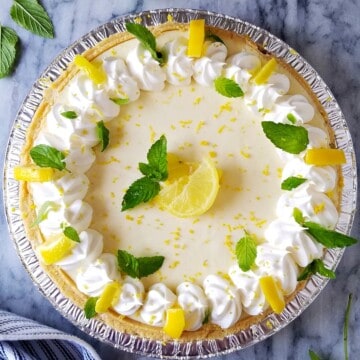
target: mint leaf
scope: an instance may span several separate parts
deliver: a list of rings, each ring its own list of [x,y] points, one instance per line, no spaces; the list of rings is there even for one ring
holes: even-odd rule
[[[205,315],[203,320],[202,323],[203,325],[208,323],[210,320],[211,311],[208,307],[205,311]]]
[[[219,77],[214,80],[214,85],[217,92],[224,96],[229,97],[235,98],[237,97],[241,97],[245,94],[244,93],[238,83],[237,84],[234,80],[224,77]]]
[[[327,229],[316,223],[308,221],[304,221],[303,225],[306,229],[306,232],[311,235],[314,239],[323,245],[328,248],[341,248],[350,246],[358,242],[356,239],[341,233],[331,230]]]
[[[158,194],[160,190],[160,186],[159,183],[145,176],[137,180],[133,183],[131,185],[126,192],[122,201],[122,207],[121,211],[123,211],[134,207],[142,202],[146,202],[150,200]]]
[[[253,238],[246,232],[244,237],[243,237],[237,242],[235,251],[238,263],[239,266],[242,271],[248,271],[254,263],[256,258],[257,253],[256,244]]]
[[[62,112],[61,115],[66,118],[69,119],[75,119],[79,116],[78,115],[75,111],[64,111],[66,112]]]
[[[301,210],[295,207],[293,210],[293,216],[295,220],[299,225],[303,226],[304,221],[305,221],[302,213]]]
[[[66,226],[63,231],[63,234],[70,239],[76,242],[80,243],[80,238],[78,232],[74,228],[70,226]]]
[[[154,35],[144,26],[140,24],[127,22],[125,25],[128,32],[134,35],[140,42],[144,48],[148,50],[153,58],[154,59],[159,62],[161,66],[164,62],[164,58],[162,53],[156,50],[156,39]]]
[[[290,112],[287,116],[287,118],[292,124],[296,124],[297,120],[295,116],[291,113]]]
[[[308,142],[309,144],[308,131],[304,127],[300,126],[296,126],[288,124],[276,123],[269,121],[264,121],[261,123],[264,132],[267,138],[277,147],[287,152],[294,154],[298,154],[307,148]]]
[[[43,7],[35,0],[13,0],[13,4],[10,10],[10,14],[13,20],[18,24],[27,30],[35,34],[43,37],[52,38],[54,37],[54,30],[53,25],[47,13]]]
[[[294,177],[290,177],[286,179],[281,183],[281,189],[283,190],[287,190],[289,191],[295,188],[296,188],[308,180],[304,178]]]
[[[321,360],[320,356],[315,353],[315,352],[310,349],[309,348],[309,352],[310,360]]]
[[[99,298],[100,297],[91,297],[86,301],[84,309],[85,315],[86,318],[89,319],[97,315],[97,313],[95,310],[96,303]]]
[[[349,319],[351,306],[352,300],[352,293],[350,293],[348,297],[348,300],[345,313],[345,317],[343,329],[343,340],[344,354],[344,358],[345,360],[349,360],[348,347],[348,333]]]
[[[129,103],[129,98],[111,98],[109,99],[115,103],[115,104],[120,105],[124,105]]]
[[[16,58],[17,52],[17,45],[19,39],[15,31],[8,27],[4,27],[0,25],[0,78],[2,78],[9,75],[13,69]]]
[[[152,274],[158,270],[162,265],[164,261],[164,256],[140,257],[136,257],[124,250],[118,250],[117,258],[119,267],[121,271],[134,278],[140,278],[145,277]]]
[[[39,224],[43,221],[46,220],[48,215],[50,211],[59,209],[59,205],[53,201],[47,201],[43,203],[38,212],[37,216],[35,220],[31,226],[34,226]]]
[[[97,136],[100,142],[101,146],[101,152],[102,152],[106,149],[109,144],[109,131],[106,127],[103,121],[99,121],[96,125],[96,130]]]
[[[210,32],[208,32],[205,37],[205,41],[218,42],[223,43],[221,44],[226,45],[224,41],[218,36],[217,35]]]
[[[168,176],[167,149],[167,142],[166,138],[163,134],[159,139],[152,145],[147,154],[148,166],[146,166],[142,163],[139,164],[139,168],[142,173],[146,176],[158,181],[165,181]]]
[[[328,278],[332,279],[336,277],[334,272],[330,269],[326,268],[322,260],[320,259],[314,259],[309,265],[305,267],[301,273],[299,275],[297,279],[299,281],[305,280],[306,279],[313,274],[318,274]]]
[[[48,145],[41,144],[34,147],[30,150],[30,155],[35,164],[41,167],[49,167],[54,168],[60,170],[64,170],[66,167],[66,163],[64,162],[65,156],[62,152]]]

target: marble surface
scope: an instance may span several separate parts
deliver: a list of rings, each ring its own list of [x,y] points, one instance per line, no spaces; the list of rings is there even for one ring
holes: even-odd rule
[[[253,0],[212,1],[200,0],[193,1],[177,0],[162,1],[158,0],[108,0],[96,1],[80,0],[74,1],[42,0],[53,21],[57,37],[52,40],[35,36],[18,27],[9,16],[10,0],[2,0],[0,6],[0,23],[15,28],[21,38],[21,58],[12,77],[0,80],[0,109],[1,119],[0,142],[0,155],[3,160],[9,134],[17,111],[33,83],[45,68],[59,52],[91,29],[115,17],[144,10],[166,7],[183,7],[203,9],[223,13],[243,19],[266,29],[282,39],[304,56],[323,78],[332,90],[345,115],[351,132],[359,163],[360,155],[359,125],[360,103],[360,24],[359,20],[360,6],[355,0],[302,1],[290,0],[277,1]],[[250,348],[220,358],[224,360],[241,359],[308,359],[308,348],[313,349],[325,359],[343,359],[342,329],[348,293],[354,293],[349,332],[349,348],[352,359],[360,358],[360,327],[357,322],[360,311],[360,266],[360,243],[347,250],[337,270],[337,278],[331,281],[320,295],[302,315],[274,336]],[[91,343],[103,359],[138,359],[142,357],[116,350],[87,336],[63,318],[37,290],[22,265],[9,236],[3,210],[0,208],[0,221],[1,246],[0,255],[0,307],[78,336]],[[356,215],[352,234],[360,238],[359,216]]]

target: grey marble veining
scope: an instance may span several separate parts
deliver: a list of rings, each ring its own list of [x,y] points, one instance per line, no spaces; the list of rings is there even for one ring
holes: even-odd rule
[[[21,38],[21,57],[14,76],[0,80],[0,157],[4,158],[7,140],[16,113],[33,83],[57,54],[88,31],[118,16],[145,10],[167,7],[182,7],[203,9],[218,12],[237,17],[264,28],[285,41],[305,57],[330,87],[344,113],[352,135],[359,168],[360,151],[359,128],[360,100],[360,6],[356,0],[302,1],[272,0],[195,1],[175,0],[168,1],[154,0],[108,0],[96,1],[80,0],[74,1],[42,0],[54,23],[57,38],[52,40],[40,38],[30,34],[13,23],[8,13],[12,1],[6,0],[0,3],[0,20],[3,25],[13,27]],[[303,314],[274,336],[250,348],[222,357],[221,360],[249,359],[308,359],[308,348],[312,349],[325,358],[334,360],[343,358],[342,329],[347,298],[350,292],[354,294],[349,333],[349,348],[352,359],[360,358],[360,328],[357,324],[360,312],[360,266],[360,244],[347,250],[337,270],[337,278],[329,283],[325,289]],[[0,254],[0,307],[76,335],[90,342],[104,359],[142,359],[146,358],[119,351],[88,336],[64,319],[38,291],[23,267],[8,234],[3,209],[0,214],[1,249]],[[359,215],[356,215],[352,233],[360,239]]]

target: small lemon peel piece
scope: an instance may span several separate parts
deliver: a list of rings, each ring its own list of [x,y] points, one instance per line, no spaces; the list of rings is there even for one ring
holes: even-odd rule
[[[313,149],[308,149],[305,155],[305,163],[309,165],[325,166],[330,165],[340,165],[346,163],[346,159],[344,151],[342,149],[322,148],[311,148]]]
[[[260,287],[264,295],[266,300],[269,304],[272,309],[276,314],[280,314],[284,310],[285,306],[285,302],[283,293],[280,287],[275,279],[271,276],[265,276],[260,279]]]
[[[94,84],[99,85],[105,82],[107,77],[105,72],[99,67],[97,67],[88,60],[82,55],[76,55],[74,58],[74,64],[80,69],[84,71],[87,75],[94,83]]]
[[[163,330],[167,335],[173,339],[179,339],[181,336],[184,330],[185,326],[185,314],[183,309],[179,307],[175,308],[173,308],[167,309],[166,314],[166,318]]]
[[[266,83],[272,74],[275,70],[277,66],[277,62],[276,62],[275,58],[271,58],[257,73],[254,77],[253,80],[257,85],[260,85]]]
[[[96,313],[103,313],[107,311],[111,306],[114,306],[117,302],[119,298],[121,290],[121,287],[119,283],[115,281],[112,282],[106,285],[104,289],[96,303],[95,308]]]
[[[205,38],[205,19],[195,19],[190,21],[189,30],[189,36],[187,54],[190,57],[198,58],[202,56],[202,51]]]
[[[25,165],[21,166],[16,166],[14,169],[14,178],[19,181],[36,182],[45,182],[53,180],[57,177],[58,173],[55,168],[45,167],[40,167],[33,165]]]
[[[76,243],[64,235],[60,234],[40,245],[39,245],[37,249],[42,261],[47,265],[51,265],[61,260],[67,256],[70,255],[72,250],[76,244]]]

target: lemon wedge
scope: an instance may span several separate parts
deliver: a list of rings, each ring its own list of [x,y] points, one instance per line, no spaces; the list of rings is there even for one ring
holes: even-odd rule
[[[267,276],[260,278],[260,286],[265,298],[274,312],[278,314],[279,314],[284,310],[285,306],[285,302],[283,294],[281,289],[275,279],[271,276]]]
[[[156,199],[157,204],[162,208],[168,211],[175,216],[184,218],[189,217],[198,216],[204,213],[213,205],[219,190],[219,174],[213,161],[209,158],[205,158],[191,174],[189,175],[182,176],[168,185],[166,184],[160,192]]]
[[[72,250],[76,243],[64,235],[60,234],[54,237],[48,241],[38,247],[38,251],[43,261],[46,265],[50,265],[55,263],[59,261],[71,253]]]
[[[168,177],[165,183],[166,184],[171,184],[173,183],[180,178],[185,176],[189,176],[194,170],[197,166],[197,164],[193,163],[186,162],[179,159],[179,158],[176,154],[172,153],[168,153],[167,155],[168,167]]]
[[[181,308],[171,308],[166,310],[166,317],[165,324],[163,328],[164,332],[169,336],[174,339],[179,339],[185,327],[185,317],[184,310]]]
[[[115,281],[108,284],[107,284],[99,298],[96,303],[95,308],[96,313],[103,313],[105,312],[118,301],[120,294],[121,288],[119,283]]]
[[[20,181],[39,182],[44,182],[52,180],[56,177],[56,173],[57,173],[55,169],[48,167],[40,167],[33,165],[26,165],[22,166],[18,166],[14,168],[14,177],[15,179]]]
[[[313,165],[323,166],[330,165],[340,165],[346,163],[346,160],[344,152],[342,149],[320,148],[315,149],[308,149],[305,156],[305,160],[306,164]]]
[[[202,56],[202,50],[205,37],[205,19],[196,19],[190,21],[189,30],[189,35],[187,55],[190,57],[198,58]]]
[[[76,55],[74,58],[74,62],[77,67],[85,72],[88,76],[94,83],[98,85],[104,83],[106,80],[106,73],[101,69],[97,67],[88,60],[82,55]]]
[[[264,65],[254,77],[253,79],[256,84],[259,85],[266,83],[276,68],[277,64],[275,58],[272,58]]]

